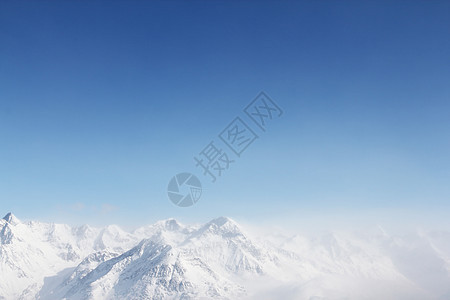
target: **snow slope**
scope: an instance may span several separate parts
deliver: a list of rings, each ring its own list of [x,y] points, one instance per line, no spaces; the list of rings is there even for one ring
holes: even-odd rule
[[[183,225],[173,219],[166,220],[128,232],[114,225],[103,228],[95,228],[87,226],[73,227],[66,225],[35,222],[22,222],[13,215],[8,213],[0,222],[0,299],[198,299],[440,299],[450,299],[450,232],[417,232],[408,236],[391,236],[382,231],[361,233],[342,233],[332,232],[318,236],[295,235],[289,236],[269,232],[261,237],[251,235],[237,223],[229,218],[221,217],[202,225]]]

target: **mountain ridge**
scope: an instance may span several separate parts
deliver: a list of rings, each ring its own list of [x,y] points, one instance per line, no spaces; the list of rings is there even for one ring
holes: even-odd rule
[[[200,225],[183,224],[172,218],[141,227],[129,232],[115,225],[98,228],[85,225],[72,227],[68,225],[30,221],[22,222],[9,212],[0,222],[0,276],[0,299],[171,299],[265,299],[263,295],[283,295],[283,299],[359,299],[363,297],[369,299],[392,298],[394,294],[396,299],[438,299],[450,293],[450,234],[443,232],[421,232],[411,237],[395,236],[380,233],[360,235],[329,233],[316,237],[275,235],[276,239],[270,239],[270,234],[257,238],[230,217],[219,217]],[[416,257],[420,257],[429,264],[419,264]],[[366,295],[368,290],[379,298],[371,298]],[[428,274],[432,279],[421,278],[421,274]]]

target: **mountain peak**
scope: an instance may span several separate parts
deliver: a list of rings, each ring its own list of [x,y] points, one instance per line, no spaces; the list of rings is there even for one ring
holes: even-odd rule
[[[235,234],[242,233],[241,230],[240,226],[233,220],[227,217],[222,216],[214,219],[202,226],[203,230],[200,230],[200,232],[208,231],[219,232],[230,234],[231,233]]]
[[[236,225],[236,223],[231,219],[227,217],[222,216],[214,219],[209,222],[210,224],[214,224],[220,227],[228,223]]]
[[[12,225],[16,225],[21,222],[20,221],[20,220],[14,216],[11,212],[8,213],[2,218],[6,221]]]
[[[159,221],[154,224],[166,230],[174,231],[179,230],[183,227],[177,220],[173,218],[169,218],[169,219]]]

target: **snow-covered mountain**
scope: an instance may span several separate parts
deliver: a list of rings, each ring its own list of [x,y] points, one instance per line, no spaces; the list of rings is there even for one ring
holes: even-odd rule
[[[391,236],[382,231],[361,234],[333,232],[318,236],[295,235],[287,236],[270,232],[261,237],[250,234],[232,219],[221,217],[202,225],[183,225],[173,219],[166,220],[128,232],[114,225],[103,228],[95,228],[87,226],[73,227],[66,225],[35,222],[22,222],[9,212],[0,222],[0,299],[206,299],[446,299],[450,299],[450,232],[418,232],[409,236]]]

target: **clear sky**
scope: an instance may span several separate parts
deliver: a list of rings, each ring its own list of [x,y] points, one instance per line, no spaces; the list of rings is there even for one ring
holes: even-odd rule
[[[319,218],[362,216],[384,212],[394,219],[399,211],[405,219],[415,216],[450,218],[450,1],[160,1],[45,1],[35,2],[1,1],[0,9],[0,207],[4,214],[12,210],[19,218],[75,223],[116,223],[135,226],[170,217],[201,221],[223,215],[239,219],[277,222],[312,216]],[[242,110],[261,91],[265,91],[285,112],[272,122],[265,133],[255,130],[259,137],[213,185],[195,166],[193,158],[237,116],[244,116]],[[167,199],[166,189],[171,176],[184,171],[197,174],[205,189],[199,202],[190,208],[178,208]]]

